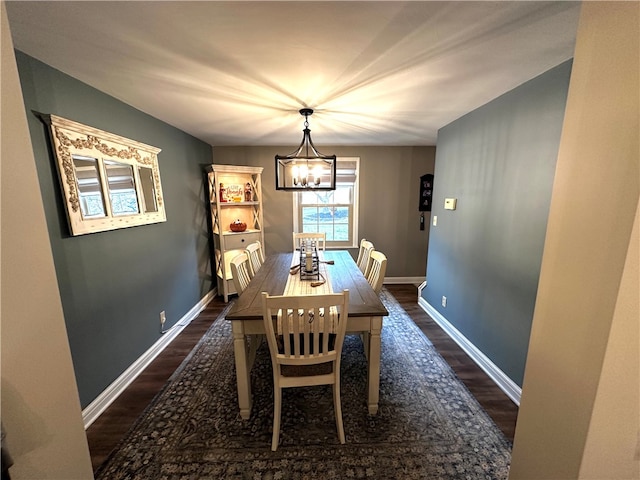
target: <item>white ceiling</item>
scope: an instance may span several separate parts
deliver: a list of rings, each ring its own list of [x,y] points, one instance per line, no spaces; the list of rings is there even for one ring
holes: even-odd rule
[[[315,145],[435,145],[437,130],[468,112],[572,57],[580,3],[520,1],[489,2],[373,1],[332,2],[166,1],[115,2],[97,1],[63,2],[7,1],[8,16],[16,48],[100,90],[213,145],[295,145],[302,139],[303,117],[297,112],[304,106],[316,109],[309,121]]]

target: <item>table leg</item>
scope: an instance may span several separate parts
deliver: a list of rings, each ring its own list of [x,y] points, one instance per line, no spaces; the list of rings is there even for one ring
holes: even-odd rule
[[[378,411],[380,376],[381,352],[381,339],[382,317],[372,317],[371,322],[371,326],[368,344],[368,410],[370,415],[376,415]]]
[[[242,322],[233,321],[232,324],[234,343],[234,349],[237,383],[238,400],[241,418],[246,420],[250,418],[252,400],[249,363],[246,339]]]

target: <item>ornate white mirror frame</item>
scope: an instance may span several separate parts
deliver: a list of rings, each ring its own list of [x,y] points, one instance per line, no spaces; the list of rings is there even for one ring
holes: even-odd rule
[[[61,186],[64,193],[66,210],[71,233],[74,236],[166,221],[157,157],[160,149],[66,119],[53,115],[37,114],[50,128],[50,135]]]

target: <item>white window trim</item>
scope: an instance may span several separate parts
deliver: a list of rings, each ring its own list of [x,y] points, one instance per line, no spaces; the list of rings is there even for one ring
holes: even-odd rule
[[[358,231],[359,223],[359,185],[360,177],[359,173],[360,161],[360,157],[337,157],[337,169],[340,170],[340,162],[355,162],[355,181],[353,185],[353,196],[354,200],[353,205],[352,244],[347,246],[332,246],[331,242],[327,241],[326,248],[342,249],[347,248],[357,248],[359,245],[359,235]],[[300,232],[299,211],[299,204],[300,192],[294,192],[293,197],[293,232]],[[339,175],[335,184],[340,185]]]

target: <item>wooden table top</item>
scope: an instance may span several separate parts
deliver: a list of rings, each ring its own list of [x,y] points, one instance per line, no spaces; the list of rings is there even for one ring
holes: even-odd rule
[[[324,252],[324,261],[334,260],[334,265],[327,265],[333,291],[337,293],[348,288],[350,297],[349,308],[349,317],[387,316],[388,312],[355,263],[348,251],[328,250]],[[266,258],[264,263],[245,291],[236,300],[226,317],[229,320],[249,320],[262,318],[261,292],[267,292],[271,295],[282,295],[286,285],[292,260],[293,252],[272,254]]]

